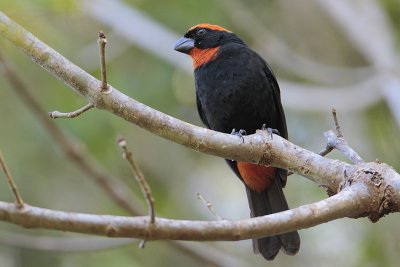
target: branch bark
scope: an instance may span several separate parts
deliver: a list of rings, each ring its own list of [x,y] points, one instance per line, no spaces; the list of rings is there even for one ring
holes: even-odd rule
[[[72,141],[51,121],[37,100],[24,83],[18,76],[15,70],[2,58],[0,53],[0,71],[2,69],[6,78],[12,86],[17,95],[31,112],[36,116],[39,122],[49,134],[49,135],[62,150],[67,158],[86,174],[86,177],[90,178],[118,205],[132,216],[136,216],[144,213],[144,209],[136,203],[140,203],[140,199],[134,195],[129,193],[126,186],[116,180],[105,171],[100,166],[83,148],[84,146],[76,140]],[[219,266],[248,266],[233,256],[229,256],[225,253],[209,247],[204,244],[189,244],[177,241],[171,241],[168,245],[206,265]],[[0,243],[14,246],[23,242],[18,243],[18,240],[10,241],[0,236]],[[37,242],[31,242],[29,249],[45,249],[39,245],[37,247]],[[63,244],[52,246],[53,250],[56,247],[60,248]],[[75,250],[79,250],[79,246],[75,246]]]
[[[28,228],[40,228],[58,230],[112,237],[131,237],[152,240],[170,239],[207,241],[224,240],[230,241],[247,239],[269,235],[273,235],[298,229],[306,228],[339,218],[347,216],[353,216],[353,212],[361,205],[360,198],[368,198],[367,194],[357,196],[356,190],[344,190],[342,193],[322,201],[272,215],[237,221],[220,220],[216,221],[200,221],[176,220],[161,218],[157,218],[154,224],[149,224],[149,216],[127,217],[103,215],[102,216],[58,211],[46,209],[25,205],[23,209],[18,209],[12,204],[0,202],[0,220],[7,221]],[[357,191],[366,192],[360,188]]]
[[[68,60],[0,12],[0,34],[11,42],[41,66],[85,98],[88,102],[93,104],[96,108],[106,110],[157,135],[174,142],[195,150],[224,158],[246,161],[285,168],[309,178],[321,185],[328,185],[332,188],[337,189],[340,182],[344,177],[343,173],[348,168],[352,168],[349,164],[325,158],[295,145],[276,135],[271,140],[270,135],[261,131],[256,135],[245,136],[243,140],[231,135],[213,131],[184,122],[149,107],[123,94],[113,87],[111,94],[104,94],[101,90],[101,82]]]
[[[322,201],[271,215],[238,221],[189,221],[158,218],[155,224],[148,224],[149,217],[138,217],[132,218],[101,215],[78,214],[47,210],[26,205],[22,210],[18,210],[14,205],[0,202],[0,219],[26,227],[35,227],[117,237],[135,237],[148,240],[161,239],[204,240],[239,240],[277,234],[313,226],[325,222],[343,217],[355,218],[367,215],[373,222],[390,212],[400,211],[400,177],[390,166],[377,162],[354,165],[322,157],[298,146],[276,135],[272,137],[265,131],[259,131],[255,134],[242,138],[205,129],[179,120],[144,105],[121,93],[114,87],[109,95],[101,91],[101,82],[85,72],[0,12],[0,33],[40,65],[72,88],[98,109],[106,110],[159,136],[198,151],[225,158],[251,162],[284,168],[303,175],[338,194]]]

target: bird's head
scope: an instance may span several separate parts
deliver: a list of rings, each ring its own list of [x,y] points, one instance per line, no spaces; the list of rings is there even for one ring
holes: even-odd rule
[[[234,42],[239,43],[243,43],[235,34],[228,30],[220,26],[204,23],[203,24],[199,24],[192,27],[186,32],[186,34],[177,41],[174,47],[175,50],[189,55],[192,57],[195,69],[205,63],[213,59],[216,55],[218,51],[219,47],[225,44]]]
[[[190,54],[190,51],[195,48],[200,49],[205,49],[214,48],[220,46],[220,42],[226,37],[232,33],[228,30],[220,26],[216,25],[209,24],[203,23],[205,24],[199,24],[192,27],[186,32],[186,34],[177,41],[174,48],[175,50],[183,53]]]

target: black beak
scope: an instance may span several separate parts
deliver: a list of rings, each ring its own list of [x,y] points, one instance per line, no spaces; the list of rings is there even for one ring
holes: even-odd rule
[[[189,38],[183,37],[181,37],[176,43],[174,47],[174,48],[176,51],[188,54],[194,47],[194,40]]]

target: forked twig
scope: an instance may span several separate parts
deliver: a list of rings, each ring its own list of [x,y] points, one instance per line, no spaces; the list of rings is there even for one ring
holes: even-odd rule
[[[357,152],[352,149],[348,144],[343,135],[337,116],[337,111],[333,106],[332,110],[332,114],[334,121],[335,125],[336,133],[331,130],[324,132],[324,135],[327,139],[327,143],[325,148],[318,153],[320,156],[325,156],[335,149],[336,149],[343,153],[353,164],[358,164],[366,162],[359,156]],[[289,171],[288,176],[293,174],[293,172]],[[333,192],[328,187],[327,190]]]
[[[345,139],[338,121],[336,109],[332,107],[332,114],[334,119],[336,131],[336,133],[335,133],[331,130],[324,133],[324,135],[327,139],[327,148],[330,147],[328,148],[336,149],[343,153],[353,164],[360,164],[365,162],[358,154],[355,150],[351,148]]]
[[[107,40],[105,34],[101,31],[99,31],[99,37],[98,41],[99,47],[100,60],[101,74],[101,80],[102,82],[101,87],[101,91],[104,93],[109,94],[111,91],[109,86],[108,85],[107,81],[105,57],[105,47],[107,43]],[[81,108],[71,112],[65,112],[67,113],[56,111],[49,112],[49,116],[54,119],[59,118],[74,118],[94,107],[93,103],[88,103],[88,104]]]
[[[107,40],[105,35],[103,31],[99,31],[99,37],[98,41],[99,47],[100,62],[101,72],[101,91],[106,94],[112,93],[111,92],[111,90],[107,82],[106,68],[105,57],[105,47],[107,43]],[[67,113],[56,111],[49,112],[49,116],[54,119],[59,118],[74,118],[80,115],[95,106],[92,103],[88,103],[88,104],[81,108],[72,112],[67,112]]]
[[[103,169],[98,166],[101,164],[96,164],[85,151],[80,148],[84,146],[77,141],[71,141],[58,126],[48,119],[48,117],[38,101],[12,67],[0,54],[0,65],[4,72],[4,76],[9,82],[16,94],[38,120],[42,127],[47,131],[50,136],[61,149],[68,159],[72,162],[101,188],[110,196],[113,201],[133,215],[137,215],[142,213],[141,207],[135,205],[135,203],[131,201],[131,195],[125,186],[113,180]]]

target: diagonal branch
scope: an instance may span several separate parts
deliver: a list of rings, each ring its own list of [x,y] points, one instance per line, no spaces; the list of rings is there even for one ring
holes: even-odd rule
[[[208,222],[173,220],[158,218],[154,224],[148,224],[148,217],[125,218],[121,217],[66,213],[27,206],[21,211],[6,203],[0,202],[0,219],[27,227],[36,227],[118,237],[134,237],[148,240],[161,239],[204,240],[238,240],[277,234],[313,226],[325,222],[339,218],[369,216],[372,221],[376,221],[387,213],[400,211],[400,175],[387,165],[376,162],[356,165],[352,165],[336,160],[328,159],[302,148],[276,135],[272,138],[267,131],[258,131],[255,135],[245,136],[242,140],[230,135],[195,126],[162,113],[132,99],[113,88],[110,94],[101,93],[101,82],[88,74],[5,16],[0,12],[0,33],[39,64],[85,98],[97,108],[106,110],[159,136],[198,151],[225,158],[284,168],[302,174],[320,185],[328,187],[339,194],[322,201],[271,215],[233,222],[224,220],[216,222]]]
[[[5,76],[13,87],[16,93],[37,118],[42,125],[61,148],[67,157],[90,178],[94,180],[109,196],[115,203],[132,215],[137,215],[143,213],[142,208],[134,203],[139,203],[138,198],[130,194],[124,185],[115,180],[103,170],[91,159],[87,153],[81,149],[82,145],[76,141],[72,142],[65,135],[48,117],[38,102],[8,63],[2,58],[0,53],[0,67],[2,65]],[[187,244],[175,241],[176,242],[170,242],[170,246],[207,265],[218,266],[233,266],[231,262],[237,262],[237,259],[233,259],[227,260],[228,256],[225,254],[208,248],[204,245],[200,248],[193,248],[193,244]],[[244,266],[242,263],[234,266]],[[222,262],[221,258],[225,259]]]
[[[321,185],[329,184],[331,189],[337,189],[340,182],[344,177],[344,170],[352,167],[348,164],[324,158],[316,154],[297,146],[278,136],[274,136],[273,141],[268,134],[261,133],[244,137],[244,142],[231,135],[213,131],[184,122],[151,108],[123,94],[113,87],[111,94],[102,94],[101,89],[101,82],[75,65],[0,12],[0,33],[45,69],[60,79],[97,108],[107,110],[128,121],[146,129],[155,134],[172,141],[198,151],[225,158],[251,162],[285,168],[308,177]]]
[[[155,221],[155,210],[154,205],[155,201],[151,193],[151,189],[142,172],[138,166],[135,160],[134,160],[132,152],[128,149],[126,140],[122,137],[117,140],[117,142],[121,149],[123,158],[127,160],[130,166],[135,179],[139,185],[140,188],[147,202],[147,203],[149,210],[150,223],[154,223]]]
[[[218,215],[218,214],[215,210],[211,202],[208,201],[201,193],[197,193],[197,199],[198,199],[206,206],[209,211],[213,216],[217,220],[222,220],[222,217]]]
[[[37,118],[46,131],[62,150],[66,157],[72,162],[101,188],[105,191],[114,202],[121,207],[132,214],[137,215],[142,213],[142,208],[135,204],[138,201],[132,201],[132,196],[125,186],[120,183],[109,175],[97,164],[91,159],[87,153],[82,149],[83,145],[76,141],[71,141],[57,125],[49,119],[48,115],[28,89],[21,79],[17,75],[11,66],[4,60],[0,53],[0,63],[3,68],[5,77],[13,87],[14,91]]]

